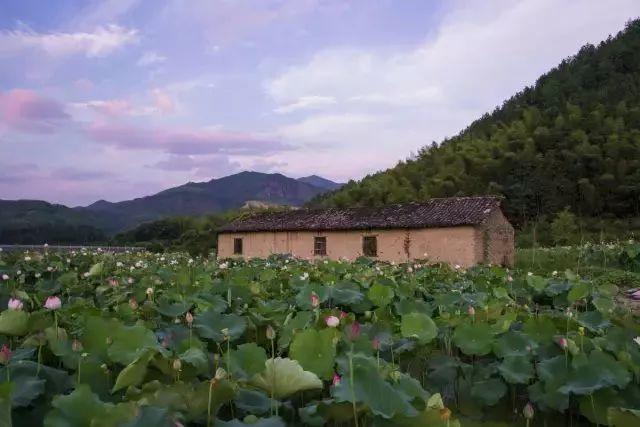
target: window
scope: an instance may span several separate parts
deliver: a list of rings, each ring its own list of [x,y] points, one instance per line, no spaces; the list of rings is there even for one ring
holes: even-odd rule
[[[234,238],[234,254],[239,255],[241,255],[243,252],[243,239],[241,238]]]
[[[327,254],[326,249],[326,237],[314,237],[314,255],[316,255],[323,256]]]
[[[375,236],[366,236],[364,237],[363,238],[363,254],[368,257],[377,257],[377,237]]]

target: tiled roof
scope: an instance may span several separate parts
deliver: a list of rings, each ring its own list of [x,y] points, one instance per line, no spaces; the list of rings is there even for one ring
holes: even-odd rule
[[[483,222],[493,210],[500,208],[501,199],[496,197],[483,196],[481,197],[460,197],[433,199],[419,203],[397,204],[374,208],[337,208],[317,210],[304,209],[279,212],[266,212],[239,219],[220,228],[219,232],[295,231],[318,231],[341,230],[427,228],[469,225],[477,225]]]

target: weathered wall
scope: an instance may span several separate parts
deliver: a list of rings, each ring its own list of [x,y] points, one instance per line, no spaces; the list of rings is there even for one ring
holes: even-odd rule
[[[500,210],[496,210],[486,219],[478,230],[482,235],[482,258],[484,263],[512,266],[515,261],[515,243],[514,230],[512,226],[504,215]]]
[[[237,237],[243,238],[243,256],[247,258],[256,257],[263,258],[275,253],[288,253],[297,257],[309,259],[314,258],[313,251],[314,236],[327,236],[327,257],[334,259],[344,258],[352,260],[362,255],[362,236],[377,236],[378,255],[377,259],[384,261],[404,262],[411,259],[428,259],[432,262],[444,262],[466,266],[473,265],[483,261],[484,254],[482,236],[479,229],[469,226],[454,227],[408,230],[337,231],[323,232],[272,232],[226,233],[220,234],[218,238],[218,254],[220,258],[233,257],[233,239]]]

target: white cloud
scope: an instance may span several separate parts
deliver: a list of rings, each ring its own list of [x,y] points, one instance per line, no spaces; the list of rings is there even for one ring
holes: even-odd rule
[[[27,29],[0,32],[0,55],[7,55],[18,54],[25,50],[33,49],[42,51],[53,57],[62,57],[81,54],[87,57],[103,57],[113,53],[125,45],[136,42],[138,37],[137,30],[125,28],[114,24],[98,27],[92,32],[62,32],[40,33]]]
[[[455,2],[453,8],[430,38],[416,46],[405,49],[339,47],[317,51],[308,62],[289,67],[265,83],[266,92],[275,104],[275,112],[302,110],[311,99],[332,99],[331,103],[311,103],[316,111],[304,111],[302,117],[281,126],[280,133],[287,140],[331,147],[312,160],[319,162],[322,155],[327,168],[337,176],[340,170],[349,171],[351,176],[389,166],[425,145],[457,133],[475,119],[491,110],[567,57],[574,54],[586,43],[597,43],[622,29],[626,21],[640,14],[640,2],[636,0],[618,0],[605,2],[598,0],[573,1],[537,0],[504,1],[497,0],[489,2]],[[288,162],[291,168],[308,163],[301,158]]]
[[[274,110],[276,113],[283,114],[294,112],[299,110],[310,109],[326,106],[332,105],[336,103],[336,101],[333,97],[321,96],[302,96],[296,101],[286,105],[279,107]]]
[[[142,66],[148,66],[165,62],[168,58],[153,51],[148,51],[143,54],[137,61],[137,65]]]

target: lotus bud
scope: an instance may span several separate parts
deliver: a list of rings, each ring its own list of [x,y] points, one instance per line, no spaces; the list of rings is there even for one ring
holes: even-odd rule
[[[334,373],[332,381],[332,385],[335,386],[336,386],[340,385],[341,379],[340,375],[339,375],[336,373]]]
[[[219,332],[221,332],[225,341],[229,340],[229,330],[228,328],[224,328]]]
[[[336,327],[339,325],[340,321],[338,317],[334,316],[327,316],[325,320],[327,326],[330,327]]]
[[[272,340],[274,340],[276,336],[276,333],[274,329],[271,325],[267,325],[266,331],[266,335],[267,339]]]
[[[8,302],[8,309],[13,310],[22,310],[23,306],[23,304],[21,300],[19,299],[10,298]]]
[[[469,306],[467,311],[470,316],[474,316],[475,314],[475,310],[473,306]]]
[[[310,299],[311,301],[311,305],[313,308],[317,308],[319,305],[320,301],[318,295],[314,292],[312,292],[311,295]]]
[[[180,359],[175,359],[173,362],[172,367],[175,371],[179,371],[181,370],[182,366]]]
[[[2,276],[2,280],[9,280],[9,276],[7,274],[3,274]]]
[[[191,312],[187,312],[185,316],[185,320],[188,325],[191,326],[194,320],[194,318]]]
[[[47,310],[51,310],[52,311],[60,309],[62,304],[60,298],[56,296],[49,296],[45,302],[44,306]]]
[[[349,316],[348,315],[346,312],[342,311],[341,310],[339,317],[341,319],[343,319]]]
[[[366,311],[365,311],[364,315],[365,319],[370,320],[372,316],[372,312],[368,310]]]
[[[561,337],[558,341],[559,346],[564,350],[566,350],[568,347],[568,342],[566,338],[565,337]]]
[[[379,338],[378,337],[374,337],[372,340],[372,346],[375,351],[380,350],[380,347],[381,343]]]
[[[106,345],[111,345],[113,342],[113,340],[111,336],[107,336],[105,340]]]
[[[154,289],[150,287],[149,286],[146,290],[146,292],[147,296],[151,297],[153,295],[154,291]]]
[[[81,342],[79,340],[75,339],[72,342],[72,349],[74,352],[78,352],[82,351],[83,347]]]
[[[7,344],[3,344],[2,348],[0,350],[0,364],[4,365],[8,364],[11,358],[12,353],[10,349],[5,345]]]
[[[138,308],[138,304],[135,298],[131,298],[129,301],[130,308],[133,310],[136,310]]]
[[[359,337],[360,333],[360,324],[356,321],[354,322],[353,322],[348,330],[348,336],[349,340],[353,341],[357,339]]]
[[[533,405],[529,402],[524,406],[523,411],[523,413],[524,417],[528,420],[532,419],[534,416],[534,410]]]
[[[227,378],[227,373],[224,368],[217,368],[216,372],[215,373],[214,379],[219,381],[220,380]]]

